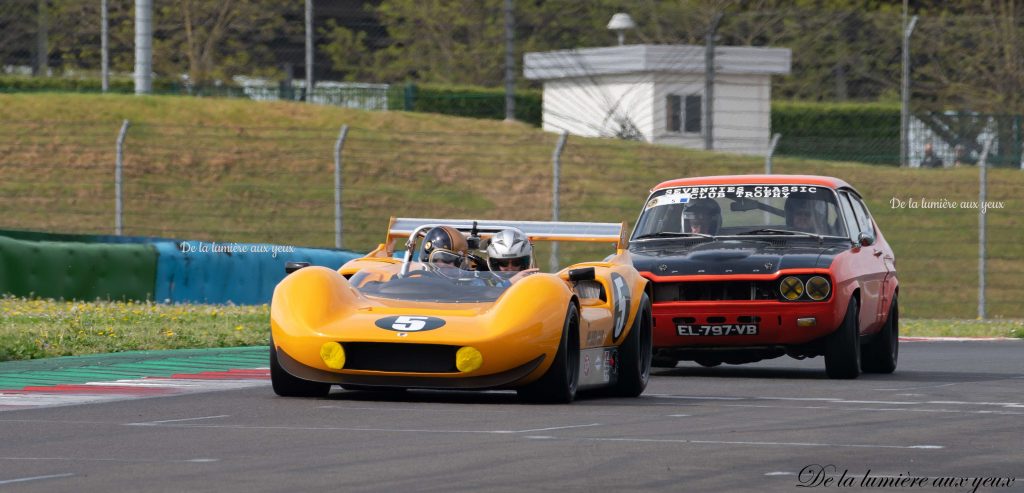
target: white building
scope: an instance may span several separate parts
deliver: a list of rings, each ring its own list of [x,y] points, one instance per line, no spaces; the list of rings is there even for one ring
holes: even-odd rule
[[[563,131],[582,136],[626,136],[656,143],[704,149],[707,123],[704,115],[705,93],[705,47],[690,45],[629,45],[547,52],[527,53],[524,60],[524,74],[527,79],[543,81],[543,129],[550,131]],[[765,154],[770,141],[771,75],[790,73],[791,50],[785,48],[719,47],[715,51],[715,69],[712,112],[714,149],[749,154]]]

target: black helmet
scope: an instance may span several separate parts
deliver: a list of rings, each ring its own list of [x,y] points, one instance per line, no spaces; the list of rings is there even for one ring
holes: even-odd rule
[[[435,263],[440,262],[452,264],[457,267],[463,267],[468,253],[468,244],[464,235],[455,228],[450,226],[439,226],[428,231],[424,237],[422,242],[419,260],[425,263]]]
[[[684,224],[687,228],[689,232],[696,232],[713,235],[717,234],[722,222],[721,209],[718,203],[712,199],[696,199],[687,204],[683,212]],[[702,225],[699,231],[694,231],[694,224]]]

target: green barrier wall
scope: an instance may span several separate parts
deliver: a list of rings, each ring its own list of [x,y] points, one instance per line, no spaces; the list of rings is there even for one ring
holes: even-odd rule
[[[92,299],[143,300],[152,299],[155,282],[157,255],[156,249],[152,245],[130,244],[98,244],[26,241],[0,236],[0,292],[25,297],[31,296],[44,298],[94,300]]]

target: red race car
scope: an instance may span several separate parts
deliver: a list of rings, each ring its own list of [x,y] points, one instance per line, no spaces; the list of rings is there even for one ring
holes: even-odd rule
[[[681,360],[692,360],[708,368],[722,363],[741,364],[787,355],[799,359],[824,355],[827,376],[831,378],[855,379],[862,372],[893,373],[898,360],[898,281],[893,253],[856,189],[840,179],[820,176],[784,175],[735,175],[678,179],[661,183],[652,189],[630,239],[630,249],[636,269],[651,281],[654,325],[654,366],[673,367]]]

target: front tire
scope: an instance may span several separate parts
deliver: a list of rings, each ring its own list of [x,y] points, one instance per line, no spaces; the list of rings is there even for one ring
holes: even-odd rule
[[[860,373],[860,347],[858,323],[859,311],[859,303],[857,298],[851,298],[843,321],[839,328],[827,338],[825,355],[826,373],[830,379],[856,379]]]
[[[270,344],[270,371],[272,386],[275,393],[280,396],[285,397],[323,397],[328,395],[331,385],[326,383],[308,381],[293,376],[283,369],[278,360],[277,349],[271,337]]]
[[[899,339],[899,319],[898,300],[894,298],[891,305],[889,316],[884,326],[871,342],[864,347],[861,356],[861,365],[864,372],[869,373],[891,374],[895,371],[898,361]]]
[[[612,395],[627,397],[637,397],[644,391],[648,383],[650,375],[653,349],[653,342],[651,308],[648,297],[645,293],[641,299],[637,315],[628,335],[620,348],[620,368],[618,380],[611,390]]]
[[[575,304],[570,302],[568,308],[559,345],[553,362],[545,374],[538,380],[517,390],[519,397],[526,402],[543,403],[569,403],[573,401],[577,392],[579,377],[580,348],[579,331],[579,311]]]

